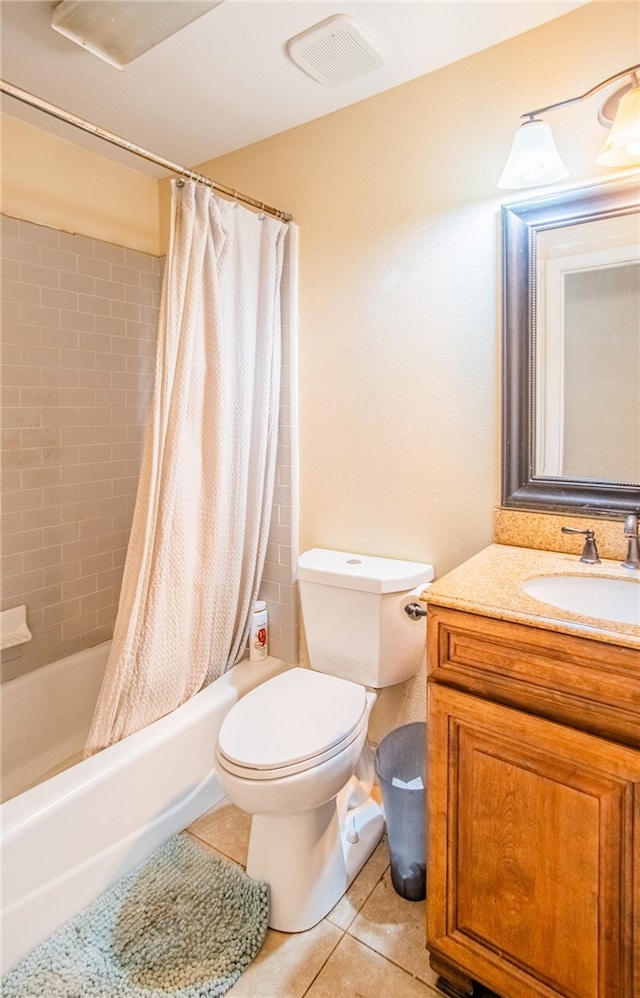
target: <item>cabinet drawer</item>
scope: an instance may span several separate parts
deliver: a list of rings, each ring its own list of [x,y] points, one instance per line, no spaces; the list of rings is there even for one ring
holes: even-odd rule
[[[429,680],[471,692],[640,748],[640,653],[634,649],[525,625],[429,605],[427,626]]]

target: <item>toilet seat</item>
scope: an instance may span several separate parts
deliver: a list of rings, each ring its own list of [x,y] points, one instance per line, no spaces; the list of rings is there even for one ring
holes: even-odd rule
[[[292,775],[312,768],[340,753],[360,735],[369,720],[365,687],[343,679],[306,669],[294,668],[257,687],[240,700],[225,717],[218,737],[218,760],[225,770],[246,779],[265,780]]]

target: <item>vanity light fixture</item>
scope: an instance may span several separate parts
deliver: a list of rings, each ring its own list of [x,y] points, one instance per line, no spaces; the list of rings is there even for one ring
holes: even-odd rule
[[[541,119],[539,115],[586,100],[607,86],[624,77],[630,77],[630,82],[611,95],[602,106],[598,115],[600,123],[611,130],[608,140],[596,160],[598,165],[610,167],[631,167],[640,164],[640,63],[608,78],[581,95],[520,115],[524,120],[516,132],[508,160],[498,183],[498,188],[513,189],[540,186],[556,182],[568,176],[568,172],[557,150],[550,126]]]

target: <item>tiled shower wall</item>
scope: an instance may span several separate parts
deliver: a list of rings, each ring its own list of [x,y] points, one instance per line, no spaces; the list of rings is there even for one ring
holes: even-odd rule
[[[4,216],[1,221],[3,298],[2,364],[3,447],[2,520],[2,609],[25,602],[33,638],[29,643],[3,652],[3,679],[10,678],[111,637],[139,472],[143,428],[152,387],[162,261],[150,255]]]
[[[297,596],[298,516],[297,357],[298,310],[297,288],[298,229],[291,223],[287,236],[282,285],[282,357],[278,453],[270,532],[262,583],[258,594],[268,602],[269,620],[269,653],[288,663],[297,663],[299,656],[298,600]]]
[[[144,423],[151,394],[162,263],[157,257],[4,216],[1,220],[3,299],[2,360],[2,609],[26,603],[33,641],[2,653],[3,681],[111,638],[138,479]],[[297,301],[295,297],[296,231],[292,226],[284,284],[283,368],[278,465],[271,530],[261,594],[270,604],[270,652],[290,662],[297,661],[298,639],[296,585],[297,501],[295,375]]]

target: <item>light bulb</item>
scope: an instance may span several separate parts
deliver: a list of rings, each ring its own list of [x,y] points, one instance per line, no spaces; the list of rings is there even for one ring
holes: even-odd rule
[[[568,172],[557,150],[550,126],[539,119],[533,118],[521,125],[516,132],[507,164],[498,183],[498,187],[509,189],[532,187],[552,183],[568,176]]]
[[[636,87],[629,91],[621,98],[611,131],[602,151],[596,160],[598,165],[613,167],[633,166],[640,164],[640,87]]]

